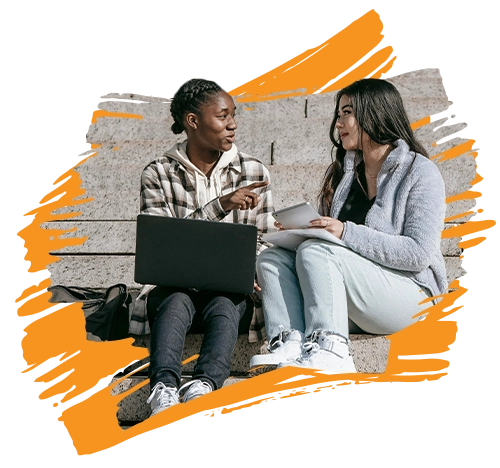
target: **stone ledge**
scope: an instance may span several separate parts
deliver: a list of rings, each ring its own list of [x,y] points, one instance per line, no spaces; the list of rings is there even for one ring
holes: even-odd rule
[[[384,336],[380,336],[364,334],[350,334],[351,346],[351,352],[354,358],[354,362],[359,372],[368,373],[383,373],[385,370],[390,344],[388,339]],[[246,376],[248,371],[250,358],[254,355],[259,353],[261,348],[266,344],[263,340],[257,343],[248,343],[248,334],[240,334],[237,341],[231,362],[231,376]],[[203,336],[202,334],[187,334],[182,357],[182,362],[199,353]],[[130,374],[134,370],[149,362],[149,357],[131,365],[124,370],[124,375]],[[150,335],[136,338],[135,346],[150,348]],[[195,364],[194,360],[183,366],[183,372],[188,374],[193,372]]]
[[[350,335],[351,343],[351,352],[358,372],[373,374],[383,373],[386,367],[390,345],[389,341],[385,336],[361,335]],[[117,415],[119,421],[132,422],[141,421],[150,416],[150,409],[146,402],[150,391],[149,382],[121,401]],[[224,386],[238,382],[246,378],[250,357],[258,352],[263,342],[250,344],[247,335],[240,335],[233,356],[231,367],[231,377],[226,380]],[[130,375],[115,386],[111,392],[115,395],[124,392],[147,380],[146,371],[143,370],[136,374]],[[188,335],[183,355],[183,360],[197,353],[203,335]],[[128,367],[123,374],[119,374],[114,377],[110,385],[114,384],[118,380],[149,361],[148,358]],[[192,372],[194,361],[183,366],[183,374],[186,379]],[[149,340],[144,338],[135,342],[137,346],[149,346]]]

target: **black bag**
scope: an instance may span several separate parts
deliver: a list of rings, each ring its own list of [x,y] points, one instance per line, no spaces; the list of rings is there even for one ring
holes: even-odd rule
[[[117,284],[110,287],[104,292],[98,292],[88,289],[79,287],[56,285],[49,287],[47,290],[53,294],[49,302],[54,303],[68,303],[81,302],[86,321],[87,339],[95,341],[109,341],[122,339],[128,337],[129,317],[129,306],[131,302],[131,296],[128,292],[125,284]]]

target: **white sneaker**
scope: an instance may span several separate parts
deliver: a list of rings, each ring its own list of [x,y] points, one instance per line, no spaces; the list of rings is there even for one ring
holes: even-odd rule
[[[255,375],[276,369],[279,364],[286,362],[292,362],[302,356],[302,344],[304,337],[303,333],[297,330],[284,331],[280,325],[280,332],[278,336],[272,339],[268,346],[269,353],[256,355],[251,358],[250,363],[250,368],[249,373]]]
[[[179,394],[181,395],[182,401],[184,403],[213,391],[212,386],[208,382],[199,380],[193,380],[188,382],[181,386],[179,390]]]
[[[327,374],[357,373],[353,359],[349,351],[348,340],[341,336],[330,332],[320,331],[314,332],[310,340],[303,345],[304,355],[300,358],[293,362],[285,363],[279,367],[290,365],[298,367],[307,368],[318,369]]]
[[[173,387],[169,387],[165,386],[162,382],[158,382],[154,387],[147,401],[148,404],[150,404],[152,412],[152,416],[174,405],[179,403],[179,397],[178,390]]]

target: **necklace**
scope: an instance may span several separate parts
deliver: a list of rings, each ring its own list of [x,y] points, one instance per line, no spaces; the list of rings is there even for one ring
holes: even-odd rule
[[[367,192],[364,187],[359,178],[358,170],[356,168],[355,170],[355,175],[358,183],[361,189],[365,195],[368,201],[370,198]],[[372,179],[376,178],[378,175],[378,174],[375,176],[371,176],[365,172],[365,176],[367,175]],[[368,184],[368,179],[367,182]],[[365,178],[366,180],[366,177]]]
[[[369,199],[368,194],[364,187],[359,178],[358,172],[359,171],[355,170],[355,173],[357,181],[362,190],[365,195],[367,199]]]

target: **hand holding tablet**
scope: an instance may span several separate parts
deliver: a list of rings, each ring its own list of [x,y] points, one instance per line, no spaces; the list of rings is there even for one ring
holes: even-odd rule
[[[309,224],[311,221],[321,219],[321,216],[307,201],[299,204],[289,207],[274,211],[272,214],[278,223],[279,222],[284,229],[290,229],[309,228]]]

